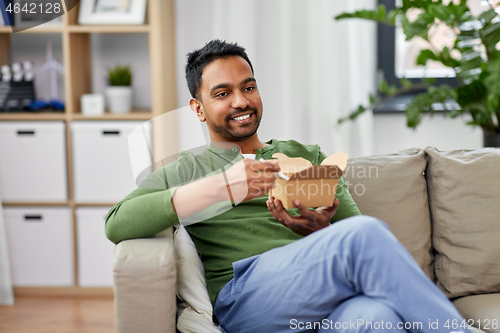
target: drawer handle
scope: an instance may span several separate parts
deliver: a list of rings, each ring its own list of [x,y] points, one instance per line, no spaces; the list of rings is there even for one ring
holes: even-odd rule
[[[17,134],[20,135],[34,135],[35,133],[35,131],[26,131],[21,130],[17,131]]]
[[[24,217],[26,221],[30,222],[35,221],[41,221],[43,219],[41,215],[25,215]]]
[[[120,133],[120,131],[113,131],[106,130],[102,131],[102,134],[105,135],[119,135]]]

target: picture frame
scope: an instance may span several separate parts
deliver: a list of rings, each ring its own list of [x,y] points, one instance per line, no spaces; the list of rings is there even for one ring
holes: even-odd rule
[[[21,10],[17,11],[13,11],[14,17],[14,27],[17,29],[25,29],[37,26],[58,26],[62,25],[62,15],[64,15],[64,10],[61,4],[60,0],[14,0],[12,5],[18,5]],[[54,4],[57,4],[59,12],[57,14],[54,10]]]
[[[144,24],[145,18],[147,0],[80,0],[80,5],[78,23],[82,25],[137,25]]]

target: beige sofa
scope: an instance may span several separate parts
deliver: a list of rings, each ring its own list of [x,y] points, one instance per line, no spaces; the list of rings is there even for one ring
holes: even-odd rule
[[[468,322],[483,331],[500,333],[500,149],[488,149],[441,152],[434,148],[412,149],[395,154],[351,159],[344,175],[350,191],[363,214],[374,216],[387,222],[392,231],[411,253],[429,278],[446,294]],[[176,332],[176,274],[175,251],[171,228],[154,239],[141,239],[124,241],[116,246],[114,264],[116,323],[117,333],[134,332]]]

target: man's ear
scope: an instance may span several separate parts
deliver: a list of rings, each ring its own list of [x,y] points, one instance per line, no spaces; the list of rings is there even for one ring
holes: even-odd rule
[[[190,101],[190,107],[196,114],[201,122],[205,122],[206,120],[206,118],[204,114],[203,104],[198,100],[194,98],[193,97]]]

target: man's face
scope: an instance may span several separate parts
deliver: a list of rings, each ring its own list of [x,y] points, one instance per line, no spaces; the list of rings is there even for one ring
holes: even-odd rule
[[[262,115],[262,102],[249,64],[242,58],[238,56],[218,59],[207,65],[203,70],[199,92],[200,100],[196,111],[201,121],[206,121],[213,141],[226,141],[233,142],[246,140],[255,134],[259,126]]]

